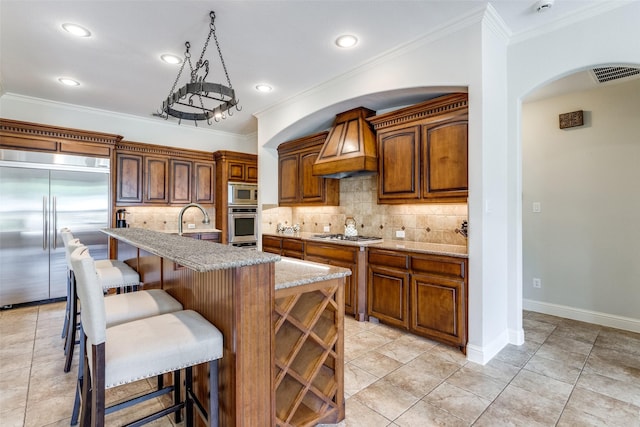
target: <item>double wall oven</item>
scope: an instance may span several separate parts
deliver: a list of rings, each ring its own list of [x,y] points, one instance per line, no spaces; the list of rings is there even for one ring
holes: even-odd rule
[[[249,248],[256,248],[258,239],[257,208],[257,184],[237,183],[228,183],[228,241],[230,245]]]

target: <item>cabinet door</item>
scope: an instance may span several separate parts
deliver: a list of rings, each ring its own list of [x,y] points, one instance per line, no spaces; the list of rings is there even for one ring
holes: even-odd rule
[[[433,275],[414,274],[411,279],[410,299],[411,309],[411,320],[410,329],[416,333],[461,347],[466,346],[465,282],[461,280]]]
[[[214,167],[213,163],[203,163],[195,162],[194,165],[193,194],[192,200],[197,203],[206,204],[213,204],[215,195],[214,190]]]
[[[228,164],[228,180],[231,181],[241,182],[245,180],[245,164],[240,162],[231,162],[231,160]]]
[[[175,203],[186,204],[191,202],[191,186],[192,162],[180,160],[171,159],[169,163],[170,177],[170,184],[169,199],[170,203]]]
[[[145,187],[144,202],[155,203],[167,203],[169,199],[168,194],[168,184],[167,180],[168,172],[168,160],[164,158],[149,157],[145,157],[145,174],[144,178],[145,182]]]
[[[125,154],[118,153],[116,156],[116,204],[141,203],[143,199],[143,186],[142,182],[143,168],[142,156],[129,154]]]
[[[409,325],[408,308],[409,297],[408,292],[410,274],[406,271],[396,270],[374,265],[370,265],[367,286],[367,315],[376,317],[382,322],[408,329]]]
[[[311,152],[301,153],[300,160],[301,202],[304,203],[320,203],[324,201],[324,178],[312,175],[312,167],[316,160],[319,151],[313,151]]]
[[[258,179],[258,168],[256,164],[246,164],[245,169],[245,181],[248,182],[253,183],[257,183]]]
[[[468,146],[467,142],[468,128],[467,121],[457,121],[424,128],[423,145],[423,198],[437,198],[461,196],[466,197],[468,186]]]
[[[298,185],[299,173],[299,169],[298,154],[293,154],[291,155],[281,156],[279,159],[279,204],[283,205],[290,204],[295,204],[299,199],[299,189]]]
[[[378,133],[378,154],[379,158],[378,197],[379,201],[397,201],[419,199],[420,195],[419,181],[420,167],[419,163],[420,145],[420,127],[416,125],[402,129]]]

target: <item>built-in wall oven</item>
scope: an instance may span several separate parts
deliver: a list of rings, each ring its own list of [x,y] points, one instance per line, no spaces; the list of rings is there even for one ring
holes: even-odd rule
[[[258,239],[257,230],[257,205],[246,205],[244,206],[230,206],[228,209],[228,241],[230,245],[241,247],[252,248],[256,248]]]

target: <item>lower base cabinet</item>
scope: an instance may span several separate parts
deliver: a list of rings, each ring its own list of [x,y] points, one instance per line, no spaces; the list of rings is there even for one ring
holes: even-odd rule
[[[413,333],[458,347],[466,354],[467,332],[468,288],[467,284],[468,266],[467,259],[445,256],[427,255],[370,248],[369,253],[367,303],[367,314],[378,319],[383,323],[407,329]]]

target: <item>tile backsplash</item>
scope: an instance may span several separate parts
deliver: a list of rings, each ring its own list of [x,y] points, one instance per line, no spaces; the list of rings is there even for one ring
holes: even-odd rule
[[[467,204],[422,204],[400,205],[377,205],[377,176],[367,176],[341,179],[340,184],[340,207],[281,207],[263,210],[261,220],[263,232],[275,233],[278,222],[288,226],[299,224],[303,232],[322,233],[325,225],[330,226],[330,233],[343,233],[346,217],[355,218],[359,235],[378,236],[388,240],[403,240],[430,243],[439,243],[461,245],[467,245],[467,239],[455,231],[468,217]],[[396,230],[404,230],[405,239],[396,238]]]
[[[126,220],[129,227],[141,228],[159,231],[172,231],[178,229],[178,215],[183,206],[169,207],[126,207]],[[186,231],[188,223],[194,223],[197,229],[206,228],[215,228],[215,209],[210,207],[205,209],[210,217],[211,224],[206,225],[202,224],[203,216],[200,210],[196,208],[190,208],[185,211],[183,217],[184,222],[183,226]]]

